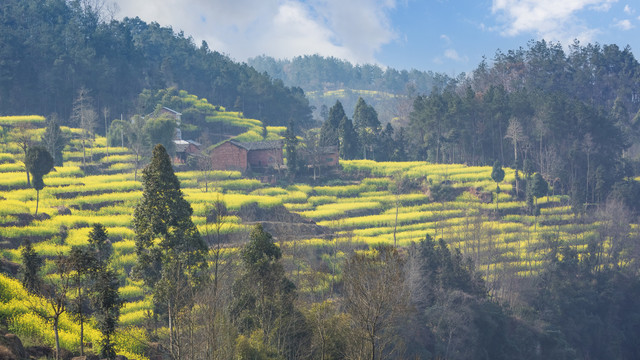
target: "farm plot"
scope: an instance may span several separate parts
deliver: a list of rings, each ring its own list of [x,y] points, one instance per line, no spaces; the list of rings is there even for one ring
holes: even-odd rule
[[[367,160],[342,161],[343,170],[349,177],[363,179],[329,185],[295,184],[268,185],[254,179],[244,179],[238,171],[214,171],[207,174],[207,188],[202,185],[204,174],[198,170],[177,172],[185,197],[194,210],[193,219],[203,236],[212,231],[207,219],[212,203],[222,200],[232,213],[252,204],[267,211],[283,207],[331,231],[326,237],[296,238],[296,234],[276,240],[283,250],[287,268],[302,293],[311,296],[329,291],[341,280],[340,265],[349,251],[381,244],[389,244],[407,247],[429,235],[443,240],[473,260],[492,286],[499,288],[506,274],[517,277],[535,275],[544,265],[550,242],[560,242],[584,253],[589,242],[600,237],[601,224],[581,218],[579,226],[565,196],[551,196],[538,199],[541,210],[537,217],[525,214],[526,204],[510,195],[515,173],[507,168],[498,207],[495,201],[495,183],[490,179],[491,168],[433,164],[421,162],[379,163]],[[147,321],[152,305],[148,290],[128,276],[136,261],[133,225],[133,210],[141,197],[140,169],[134,176],[134,157],[126,148],[110,147],[108,158],[105,138],[98,136],[85,153],[77,137],[63,150],[65,164],[43,178],[46,186],[40,193],[38,218],[33,216],[36,205],[36,193],[28,184],[19,148],[5,141],[0,146],[0,250],[5,259],[20,262],[19,244],[25,237],[32,241],[37,252],[46,257],[45,272],[53,270],[53,257],[68,253],[72,246],[85,246],[90,227],[96,222],[104,223],[113,246],[113,264],[121,278],[120,294],[126,301],[120,321],[132,331]],[[261,123],[221,110],[211,121],[246,128],[248,132],[263,131]],[[239,217],[231,214],[223,219],[222,234],[237,234],[248,230]],[[394,179],[399,173],[419,183],[411,192],[394,194]],[[268,136],[278,137],[284,129],[267,127]],[[227,244],[226,253],[237,252],[237,244]],[[67,133],[77,136],[80,130],[66,128]],[[434,194],[437,186],[445,195],[439,198]],[[629,231],[637,234],[639,226],[632,226]],[[17,120],[0,120],[11,126]],[[16,316],[28,316],[16,310]],[[38,119],[29,121],[42,126]]]

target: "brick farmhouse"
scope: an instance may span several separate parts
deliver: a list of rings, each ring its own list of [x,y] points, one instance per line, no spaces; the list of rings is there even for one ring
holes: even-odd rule
[[[248,170],[263,172],[269,169],[279,169],[283,167],[283,145],[281,140],[274,141],[246,142],[246,143],[229,140],[214,148],[211,152],[212,167],[216,170],[236,170],[244,173]]]

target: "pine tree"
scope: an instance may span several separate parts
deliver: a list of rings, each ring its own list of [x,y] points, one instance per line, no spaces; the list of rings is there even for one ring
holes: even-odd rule
[[[21,249],[21,258],[22,262],[21,273],[21,282],[27,290],[33,293],[37,293],[39,292],[42,281],[39,274],[40,269],[43,264],[43,260],[36,252],[28,239],[24,239]]]
[[[143,197],[134,212],[134,224],[137,260],[134,271],[154,293],[154,298],[157,312],[160,305],[166,306],[168,313],[170,342],[169,347],[172,352],[174,348],[173,327],[179,308],[186,305],[185,301],[177,303],[175,297],[179,295],[182,300],[189,292],[184,287],[195,287],[207,266],[206,257],[207,247],[191,218],[193,211],[190,205],[184,198],[179,181],[173,170],[169,156],[163,145],[159,144],[154,148],[150,164],[143,171]]]
[[[207,266],[204,258],[207,248],[191,218],[193,211],[190,205],[184,198],[179,181],[173,170],[169,156],[163,146],[159,144],[154,148],[151,162],[143,171],[143,197],[134,212],[134,228],[136,235],[136,243],[138,262],[136,269],[147,285],[153,287],[161,277],[163,264],[170,260],[166,258],[170,250],[176,254],[184,257],[185,265],[194,270]]]
[[[115,359],[116,355],[113,338],[123,302],[118,292],[119,284],[116,272],[111,267],[105,267],[95,274],[92,303],[96,311],[95,317],[97,321],[97,328],[102,332],[101,347],[101,354],[104,358],[111,359]]]
[[[241,258],[244,272],[238,277],[233,286],[233,303],[231,309],[232,318],[242,334],[248,335],[257,330],[261,330],[263,344],[276,347],[284,358],[297,358],[291,353],[307,339],[306,331],[307,327],[303,318],[299,314],[295,307],[295,302],[297,294],[295,286],[287,277],[281,261],[282,251],[273,241],[272,235],[264,230],[260,223],[251,230],[249,242],[245,245],[241,252]]]
[[[320,146],[335,146],[339,145],[339,133],[338,129],[342,120],[346,115],[343,108],[341,103],[338,99],[335,105],[329,109],[329,115],[327,119],[322,125],[320,135]]]
[[[339,131],[340,145],[339,149],[340,157],[348,160],[356,158],[357,154],[358,142],[358,137],[353,127],[352,121],[345,116],[344,116],[340,122]]]
[[[366,104],[366,102],[361,98],[359,98],[354,110],[353,121],[355,131],[356,131],[361,142],[363,153],[362,155],[364,159],[373,159],[373,154],[371,154],[374,149],[373,145],[377,136],[381,130],[381,125],[377,113],[373,107]]]

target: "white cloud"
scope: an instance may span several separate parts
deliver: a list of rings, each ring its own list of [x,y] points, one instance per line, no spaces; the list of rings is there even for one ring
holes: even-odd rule
[[[443,54],[436,57],[432,60],[436,64],[443,64],[446,62],[450,62],[452,61],[458,63],[468,63],[469,61],[468,56],[461,56],[454,48],[448,48],[444,50]]]
[[[620,20],[615,23],[614,26],[621,30],[625,31],[630,30],[634,28],[634,26],[631,22],[631,21],[627,19],[622,19],[624,20]]]
[[[171,25],[175,31],[183,30],[185,35],[193,37],[198,45],[201,40],[206,40],[210,48],[228,54],[233,58],[243,60],[253,56],[264,54],[280,58],[288,58],[299,55],[316,53],[327,56],[333,56],[360,63],[375,62],[375,56],[382,46],[397,39],[387,14],[396,7],[396,0],[232,0],[191,0],[187,6],[182,0],[116,0],[121,10],[119,16],[139,17],[148,22],[156,21],[162,25]]]
[[[627,14],[631,15],[632,14],[635,12],[627,3],[624,8],[624,12]]]
[[[458,62],[466,62],[468,61],[468,57],[464,56],[460,56],[456,50],[454,49],[446,49],[444,53],[444,57],[451,60]]]
[[[589,27],[584,21],[580,19],[577,13],[583,11],[608,11],[613,3],[618,0],[497,0],[493,0],[492,12],[498,15],[498,19],[502,23],[501,32],[504,36],[513,36],[532,33],[538,37],[553,41],[560,41],[566,44],[570,44],[574,38],[584,42],[589,42],[600,30]]]
[[[441,34],[440,37],[440,39],[444,40],[447,44],[451,44],[451,40],[450,37],[444,34]]]

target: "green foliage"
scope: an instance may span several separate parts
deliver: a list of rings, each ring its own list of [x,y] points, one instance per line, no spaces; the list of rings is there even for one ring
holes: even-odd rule
[[[174,119],[167,116],[159,116],[146,120],[144,127],[144,131],[147,135],[150,143],[154,146],[161,143],[169,154],[173,154],[175,151],[175,144],[173,143],[174,135],[176,127],[176,123]]]
[[[48,151],[52,156],[54,160],[54,164],[57,166],[63,166],[63,156],[62,151],[69,141],[65,133],[60,128],[58,117],[56,114],[50,116],[46,123],[45,131],[42,137],[42,142]]]
[[[536,295],[528,300],[545,324],[545,331],[555,334],[555,346],[544,350],[551,353],[568,353],[571,357],[588,358],[616,357],[622,359],[632,359],[639,350],[638,343],[634,340],[638,334],[638,307],[630,306],[640,294],[640,284],[637,276],[623,271],[617,271],[602,264],[599,255],[602,249],[596,242],[589,244],[589,249],[585,256],[579,256],[575,250],[567,246],[553,246],[549,256],[550,262],[541,276],[536,289]]]
[[[39,273],[43,263],[43,259],[36,253],[29,240],[25,239],[22,244],[21,253],[22,266],[21,267],[21,279],[22,283],[27,290],[33,293],[38,293],[42,284],[42,280]]]
[[[96,310],[95,316],[98,328],[102,334],[101,345],[101,355],[108,359],[114,359],[116,354],[115,342],[113,338],[120,315],[120,309],[123,303],[118,292],[119,281],[115,271],[107,267],[102,267],[95,276],[92,292],[92,303]]]
[[[497,183],[499,183],[503,181],[505,174],[501,164],[498,160],[496,160],[493,165],[492,171],[491,174],[491,178]]]
[[[342,120],[346,115],[343,108],[341,103],[337,100],[334,106],[331,107],[328,118],[322,125],[320,133],[320,140],[319,142],[320,146],[339,146],[339,127]]]
[[[374,148],[374,144],[377,137],[381,130],[381,125],[378,119],[378,115],[375,109],[366,103],[363,98],[360,97],[355,107],[353,117],[353,126],[358,136],[358,138],[362,147],[362,159],[370,159],[375,157],[371,154]]]
[[[25,165],[28,170],[33,176],[33,187],[38,191],[42,190],[45,185],[43,180],[43,176],[49,173],[54,168],[54,161],[50,153],[43,146],[33,146],[28,149],[25,161]]]
[[[231,317],[241,334],[249,335],[261,329],[261,339],[263,344],[269,344],[278,350],[279,354],[287,357],[294,356],[300,343],[305,343],[310,336],[307,324],[304,319],[295,308],[294,303],[297,296],[295,286],[286,276],[281,261],[282,253],[279,247],[274,244],[271,234],[265,231],[260,223],[251,231],[249,242],[242,248],[241,255],[244,272],[235,281],[233,287],[233,300],[231,310]],[[242,348],[248,351],[252,348],[245,344]]]
[[[540,173],[535,173],[532,178],[531,183],[531,192],[534,197],[537,198],[547,195],[548,191],[548,184],[544,179]]]
[[[173,171],[170,159],[166,151],[162,145],[157,145],[154,149],[151,162],[143,171],[143,197],[134,212],[134,226],[138,259],[137,271],[148,286],[153,287],[162,276],[162,270],[163,264],[176,259],[168,259],[169,251],[187,257],[179,261],[185,261],[186,270],[197,271],[206,265],[203,258],[206,247],[191,219],[193,211],[190,205],[184,198],[179,181]],[[159,242],[154,241],[159,238]]]
[[[358,147],[359,141],[358,136],[353,127],[352,121],[345,116],[344,116],[339,124],[338,132],[340,141],[340,157],[344,159],[352,159],[356,157],[358,152]]]

